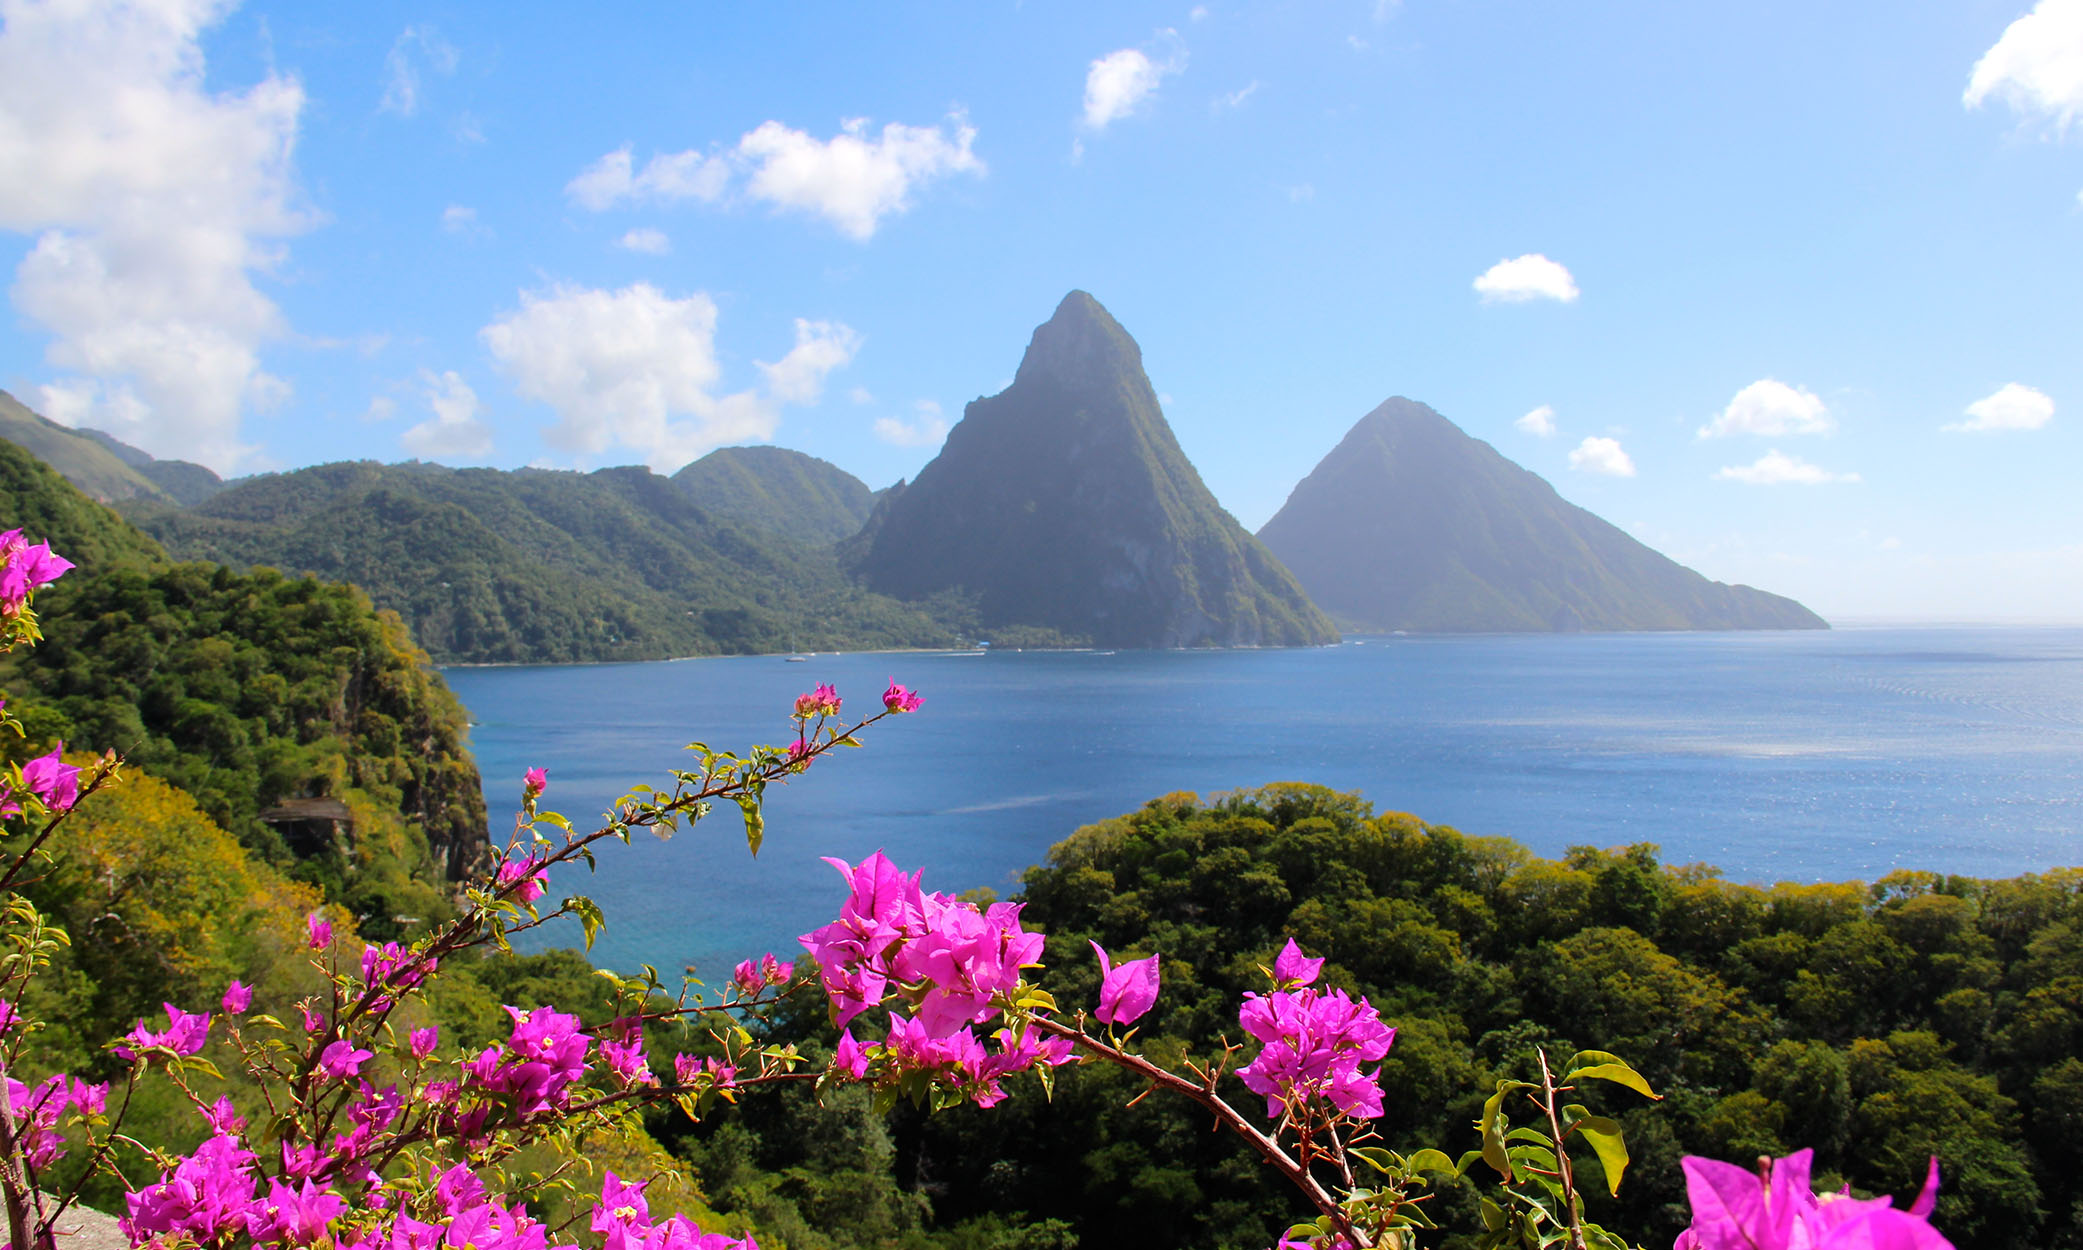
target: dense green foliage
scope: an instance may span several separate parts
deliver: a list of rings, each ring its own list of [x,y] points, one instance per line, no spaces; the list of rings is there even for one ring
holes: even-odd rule
[[[375,934],[443,903],[427,884],[445,880],[483,846],[487,828],[479,777],[464,745],[464,712],[395,616],[377,613],[354,588],[262,570],[247,574],[199,564],[169,564],[157,544],[14,445],[0,442],[0,529],[20,526],[79,565],[38,599],[46,640],[0,661],[0,679],[30,737],[0,744],[8,752],[41,750],[60,738],[73,750],[112,751],[194,796],[211,819],[246,843],[351,906]],[[259,815],[283,799],[337,797],[354,813],[352,837],[290,847]]]
[[[197,563],[72,576],[43,597],[46,639],[38,649],[9,658],[4,685],[33,695],[42,708],[34,729],[78,747],[109,748],[193,795],[214,820],[275,859],[288,850],[258,817],[283,799],[328,795],[360,803],[355,836],[372,838],[385,813],[405,818],[418,849],[405,851],[404,875],[444,879],[483,843],[487,826],[478,774],[464,747],[464,713],[393,615],[377,614],[355,588],[261,570],[247,575]],[[351,846],[294,847],[338,896],[356,899],[372,914],[400,910],[364,894]]]
[[[651,659],[698,654],[949,646],[958,641],[954,630],[922,609],[864,591],[841,574],[832,552],[713,516],[672,480],[635,467],[591,472],[451,470],[437,465],[335,464],[241,480],[193,510],[134,504],[130,514],[180,557],[299,570],[361,586],[376,604],[403,616],[417,640],[441,662],[554,662]]]
[[[846,557],[872,588],[910,600],[952,590],[973,596],[985,630],[1034,625],[1102,646],[1307,645],[1336,641],[1336,631],[1272,554],[1222,510],[1179,447],[1143,370],[1138,345],[1089,294],[1073,291],[1035,334],[1011,388],[971,404],[936,458],[910,483],[887,491],[862,533],[844,545]]]
[[[1563,500],[1546,481],[1508,460],[1425,405],[1397,397],[1365,416],[1301,483],[1258,535],[1332,617],[1354,630],[1418,632],[1824,628],[1826,623],[1795,601],[1747,587],[1715,583],[1654,551],[1598,517]]]
[[[671,477],[699,506],[716,517],[812,545],[832,544],[857,533],[874,508],[875,494],[858,479],[826,461],[793,450],[768,446],[721,448],[682,468]]]
[[[1544,859],[1505,839],[1473,838],[1318,787],[1276,786],[1205,801],[1178,794],[1076,833],[1026,876],[1024,922],[1048,933],[1048,983],[1066,1008],[1096,1001],[1098,974],[1086,938],[1125,958],[1161,951],[1164,982],[1156,1012],[1141,1025],[1147,1048],[1209,1057],[1241,1036],[1235,1009],[1288,935],[1328,958],[1327,979],[1369,996],[1400,1031],[1384,1071],[1389,1146],[1471,1149],[1477,1107],[1497,1076],[1527,1074],[1537,1046],[1555,1055],[1590,1046],[1627,1055],[1667,1098],[1654,1106],[1625,1093],[1605,1103],[1618,1111],[1635,1158],[1618,1200],[1595,1196],[1593,1217],[1650,1245],[1668,1244],[1682,1222],[1681,1153],[1740,1160],[1813,1145],[1821,1181],[1876,1192],[1912,1193],[1932,1152],[1947,1170],[1937,1223],[1962,1247],[2083,1246],[2083,1134],[2083,870],[1994,882],[1902,872],[1874,884],[1756,887],[1727,884],[1710,869],[1665,867],[1648,845]],[[946,1226],[995,1211],[1067,1219],[1084,1247],[1266,1246],[1296,1210],[1294,1196],[1182,1100],[1151,1096],[1113,1068],[1066,1070],[1050,1104],[1028,1085],[995,1111],[894,1120],[894,1170]],[[749,1104],[739,1144],[771,1171],[805,1165],[808,1155],[785,1098]],[[816,1017],[795,1022],[805,1036],[830,1038],[829,1025]],[[1224,1085],[1240,1106],[1256,1104],[1234,1081]]]

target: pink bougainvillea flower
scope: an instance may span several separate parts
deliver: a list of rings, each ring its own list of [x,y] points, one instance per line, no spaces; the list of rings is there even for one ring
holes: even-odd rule
[[[866,1076],[869,1066],[869,1060],[864,1050],[855,1039],[850,1029],[843,1031],[835,1049],[833,1060],[833,1070],[846,1074],[850,1079],[859,1080]]]
[[[77,801],[79,768],[62,762],[62,742],[48,754],[33,759],[22,765],[21,772],[25,788],[53,812],[68,812]]]
[[[1296,942],[1290,938],[1274,963],[1272,973],[1278,988],[1295,988],[1313,984],[1317,978],[1325,958],[1312,959],[1304,956]]]
[[[52,552],[47,543],[25,545],[18,530],[0,536],[0,560],[6,561],[0,568],[0,609],[17,610],[30,593],[54,581],[76,566]]]
[[[234,978],[224,993],[221,1002],[224,1011],[228,1014],[237,1015],[246,1011],[251,1007],[253,989]]]
[[[597,1233],[607,1233],[613,1230],[633,1231],[637,1227],[650,1225],[651,1217],[643,1192],[648,1182],[627,1183],[620,1180],[612,1170],[604,1170],[600,1199],[591,1219],[592,1230]]]
[[[351,1041],[343,1039],[330,1043],[321,1053],[319,1067],[327,1074],[335,1079],[345,1079],[359,1074],[362,1064],[373,1057],[373,1052],[355,1047]]]
[[[1812,1151],[1804,1150],[1771,1162],[1763,1173],[1692,1155],[1682,1159],[1694,1221],[1674,1244],[1674,1250],[1951,1250],[1952,1243],[1928,1225],[1939,1182],[1937,1159],[1932,1159],[1922,1193],[1907,1211],[1895,1209],[1887,1196],[1863,1201],[1844,1196],[1819,1197],[1810,1188]]]
[[[331,921],[320,911],[314,911],[307,916],[308,946],[313,950],[325,950],[333,941],[333,927]]]
[[[1102,973],[1100,1001],[1093,1015],[1102,1022],[1112,1025],[1128,1025],[1139,1019],[1151,1009],[1158,995],[1160,982],[1159,955],[1154,955],[1113,967],[1107,953],[1095,941],[1091,945],[1098,957]]]
[[[882,696],[885,709],[891,713],[907,713],[915,711],[921,706],[923,699],[918,693],[899,684],[892,678],[889,686]]]
[[[502,891],[510,888],[513,899],[522,903],[531,903],[544,896],[547,890],[547,870],[540,867],[535,859],[531,856],[520,860],[509,860],[499,865],[495,883]]]
[[[548,784],[547,769],[543,767],[531,767],[524,771],[524,796],[531,800],[538,797],[545,792]]]
[[[143,1019],[139,1019],[135,1028],[125,1036],[125,1044],[114,1047],[114,1053],[126,1060],[135,1060],[137,1050],[159,1047],[167,1048],[182,1056],[192,1055],[200,1051],[208,1040],[210,1016],[205,1013],[186,1013],[169,1003],[164,1005],[169,1021],[165,1030],[151,1030]]]
[[[415,1059],[425,1059],[437,1049],[439,1036],[437,1027],[431,1026],[412,1030],[408,1036],[409,1050]]]
[[[0,1000],[0,1036],[12,1030],[19,1020],[19,1014],[12,1003],[4,1000]]]

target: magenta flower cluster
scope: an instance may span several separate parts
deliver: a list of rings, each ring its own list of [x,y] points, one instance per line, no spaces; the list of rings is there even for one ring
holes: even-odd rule
[[[1041,1062],[1060,1063],[1070,1059],[1069,1045],[1000,1029],[997,1051],[987,1049],[972,1027],[996,1016],[1004,1005],[998,1000],[1019,985],[1022,967],[1038,962],[1045,939],[1020,927],[1018,904],[996,903],[984,910],[948,895],[924,893],[919,874],[905,875],[879,851],[856,866],[828,859],[848,882],[851,891],[836,920],[800,939],[818,965],[819,977],[840,1026],[895,995],[910,1008],[908,1016],[893,1012],[887,1041],[863,1047],[848,1030],[842,1038],[837,1069],[856,1078],[866,1077],[871,1052],[887,1059],[894,1070],[944,1073],[983,1106],[1002,1098],[999,1078]]]
[[[767,988],[785,985],[793,978],[795,966],[793,961],[781,961],[770,951],[758,961],[746,960],[736,965],[732,977],[732,985],[742,995],[749,997]]]
[[[49,584],[75,567],[71,562],[54,554],[47,543],[29,544],[19,528],[0,534],[0,616],[13,616],[20,612],[29,594]]]
[[[99,1116],[104,1111],[109,1087],[107,1083],[90,1084],[59,1073],[45,1079],[32,1088],[13,1078],[6,1080],[9,1102],[25,1157],[32,1167],[43,1169],[59,1157],[65,1140],[55,1129],[69,1112]]]
[[[1265,1097],[1268,1117],[1277,1118],[1327,1103],[1345,1115],[1371,1119],[1382,1114],[1378,1071],[1362,1071],[1362,1065],[1382,1060],[1394,1042],[1395,1029],[1383,1025],[1375,1008],[1363,999],[1355,1000],[1341,990],[1325,993],[1314,986],[1324,960],[1305,957],[1291,938],[1272,968],[1276,989],[1269,995],[1247,993],[1239,1016],[1242,1027],[1264,1047],[1238,1075],[1248,1089]]]
[[[62,742],[49,753],[32,759],[20,766],[24,790],[35,797],[49,812],[58,813],[69,811],[77,801],[79,768],[62,762]],[[0,780],[0,816],[19,814],[22,810],[18,795],[9,784]]]
[[[1928,1218],[1935,1205],[1940,1173],[1934,1157],[1921,1193],[1908,1210],[1896,1210],[1887,1196],[1861,1201],[1844,1193],[1818,1196],[1811,1188],[1812,1151],[1805,1149],[1771,1163],[1763,1173],[1692,1155],[1683,1160],[1694,1222],[1675,1242],[1674,1250],[1951,1250],[1951,1243],[1929,1225]]]
[[[154,1183],[129,1195],[123,1228],[134,1244],[176,1240],[206,1245],[243,1234],[262,1245],[293,1247],[331,1245],[338,1250],[577,1250],[568,1243],[550,1243],[550,1227],[530,1216],[523,1204],[504,1205],[462,1164],[432,1176],[425,1196],[379,1187],[371,1193],[362,1212],[309,1178],[293,1182],[270,1178],[262,1192],[255,1156],[234,1134],[213,1136]],[[599,1199],[590,1216],[591,1230],[602,1237],[602,1250],[758,1250],[753,1240],[706,1233],[682,1215],[654,1222],[643,1195],[645,1183],[628,1183],[606,1170]],[[349,1214],[376,1216],[358,1230],[335,1230],[334,1223]],[[410,1204],[427,1218],[417,1218],[405,1209]]]

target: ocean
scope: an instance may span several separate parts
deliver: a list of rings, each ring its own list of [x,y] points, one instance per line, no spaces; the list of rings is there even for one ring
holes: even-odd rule
[[[1072,831],[1176,790],[1208,794],[1282,780],[1320,783],[1470,834],[1509,836],[1548,856],[1574,845],[1658,844],[1667,863],[1713,863],[1738,882],[1870,879],[1901,867],[1996,877],[2083,863],[2083,627],[1927,627],[1796,632],[1363,638],[1320,650],[825,654],[797,664],[778,657],[734,657],[623,665],[451,668],[444,674],[468,710],[496,837],[509,830],[525,767],[549,768],[547,806],[588,827],[633,783],[664,785],[694,739],[725,749],[787,741],[792,698],[818,681],[835,683],[851,712],[872,712],[891,677],[925,694],[922,711],[874,726],[860,751],[837,751],[768,796],[765,847],[754,860],[733,807],[670,839],[604,846],[597,873],[570,872],[552,890],[591,895],[608,917],[592,956],[604,966],[716,975],[749,954],[796,951],[795,937],[834,915],[844,889],[821,855],[854,861],[880,848],[935,890],[1016,889],[1021,872]],[[578,944],[574,926],[544,930],[537,944]]]

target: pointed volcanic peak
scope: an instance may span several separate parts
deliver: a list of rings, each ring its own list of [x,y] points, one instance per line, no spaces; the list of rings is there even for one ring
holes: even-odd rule
[[[1219,506],[1184,455],[1163,416],[1133,340],[1091,295],[1074,290],[1035,333],[1010,388],[970,404],[938,454],[909,485],[887,493],[862,533],[843,548],[858,575],[878,591],[914,600],[949,591],[972,600],[987,632],[1026,627],[1036,636],[1105,646],[1310,645],[1334,641],[1337,634],[1284,568]]]
[[[1652,550],[1597,516],[1562,499],[1546,481],[1507,459],[1424,404],[1397,396],[1364,417],[1297,487],[1259,536],[1333,618],[1354,631],[1531,632],[1578,630],[1688,630],[1828,628],[1823,619],[1791,599],[1743,586],[1714,582]]]

